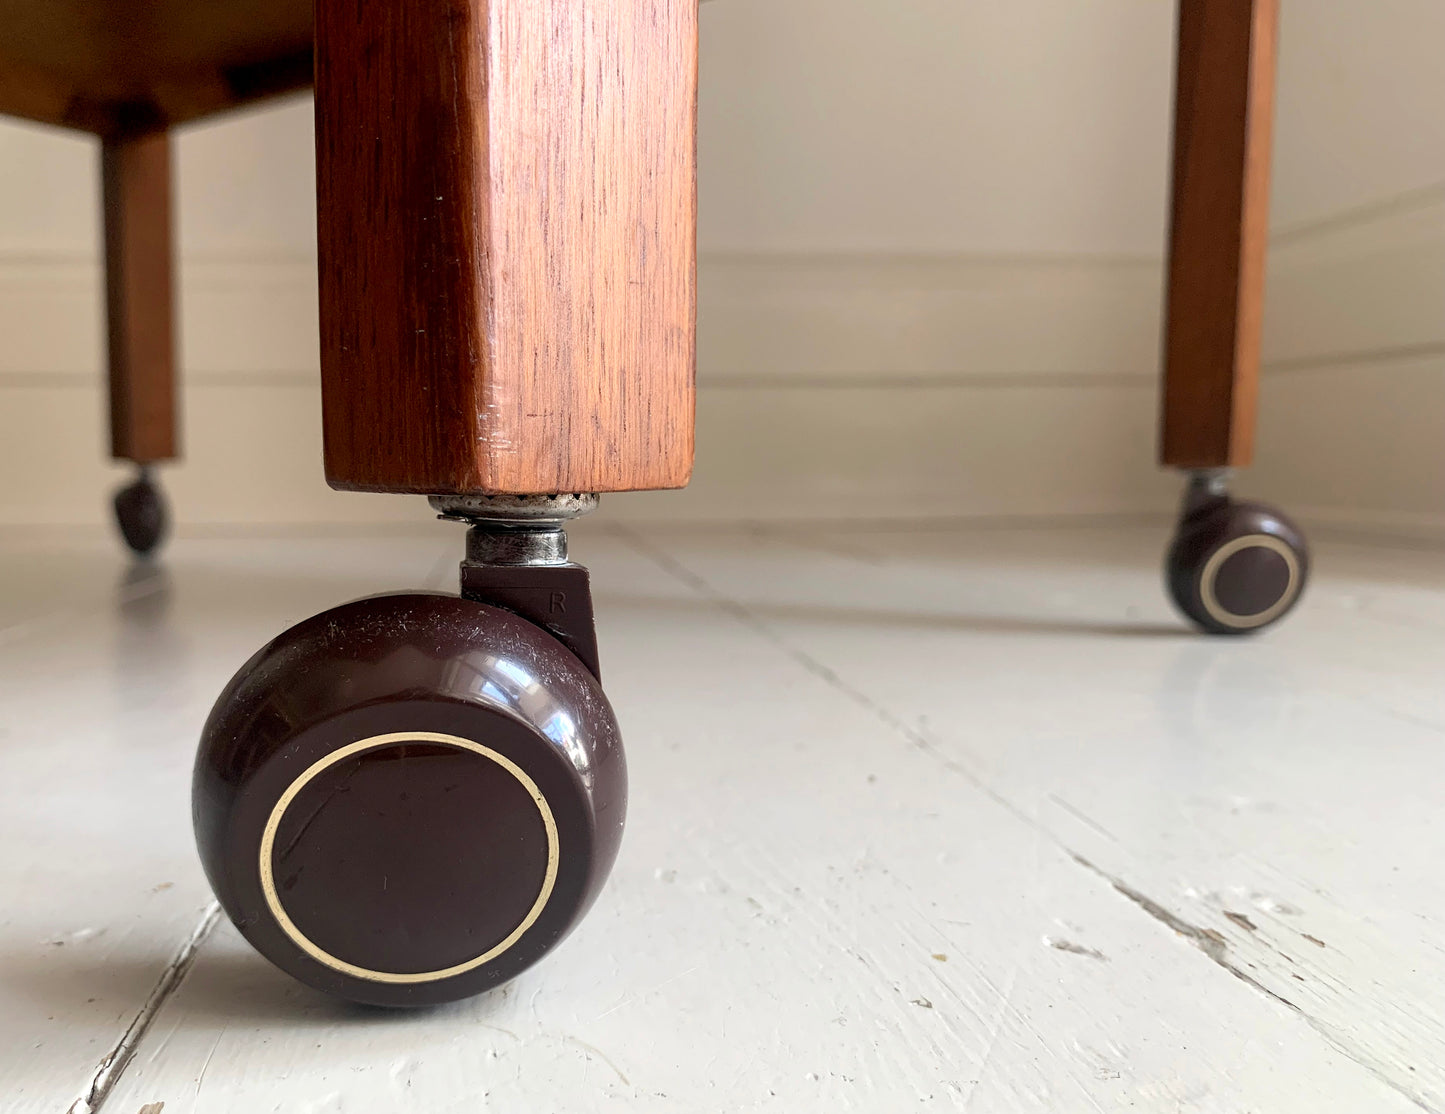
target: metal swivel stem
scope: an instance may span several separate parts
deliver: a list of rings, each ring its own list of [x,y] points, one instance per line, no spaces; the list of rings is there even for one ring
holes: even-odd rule
[[[493,524],[473,525],[467,532],[465,563],[473,565],[506,566],[550,566],[567,564],[568,546],[566,532],[560,528],[500,527]]]
[[[1181,507],[1181,518],[1187,518],[1210,506],[1229,499],[1229,485],[1233,472],[1230,468],[1191,469],[1187,474],[1187,479]]]
[[[566,523],[595,509],[599,500],[596,494],[565,494],[521,496],[433,496],[428,501],[442,518],[469,524],[464,566],[542,567],[568,564],[568,544],[564,527]]]
[[[565,523],[596,508],[598,498],[594,493],[544,496],[432,496],[430,505],[444,518],[469,524],[465,559],[460,564],[460,590],[464,599],[508,610],[549,632],[573,653],[596,678],[601,678],[588,570],[568,561]]]

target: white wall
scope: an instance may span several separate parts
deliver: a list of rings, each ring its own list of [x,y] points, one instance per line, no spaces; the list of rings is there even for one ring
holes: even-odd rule
[[[703,518],[1109,513],[1164,509],[1178,486],[1152,466],[1172,42],[1172,5],[1155,0],[720,0],[703,7],[699,464],[689,492],[613,498],[612,513]],[[1445,37],[1445,7],[1432,0],[1297,0],[1286,2],[1260,461],[1245,483],[1315,520],[1445,533],[1445,189],[1445,74],[1432,57]],[[330,493],[320,481],[310,106],[304,99],[183,131],[178,164],[187,461],[167,473],[183,521],[336,521],[425,517],[418,500]],[[50,130],[0,124],[0,465],[12,479],[0,494],[0,522],[98,521],[112,470],[104,461],[94,148],[88,141]]]

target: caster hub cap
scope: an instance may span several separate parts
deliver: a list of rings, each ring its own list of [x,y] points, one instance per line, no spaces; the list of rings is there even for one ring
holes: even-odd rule
[[[1289,609],[1301,586],[1301,571],[1299,557],[1287,543],[1270,534],[1251,534],[1232,539],[1211,554],[1200,576],[1200,599],[1207,613],[1219,623],[1235,629],[1248,629],[1266,625]]]
[[[259,858],[261,887],[272,915],[291,941],[318,962],[354,977],[383,983],[414,984],[449,978],[483,966],[514,946],[542,914],[556,883],[559,859],[558,830],[551,807],[534,780],[510,758],[479,743],[456,736],[420,731],[373,736],[337,749],[304,770],[278,799],[263,830]]]

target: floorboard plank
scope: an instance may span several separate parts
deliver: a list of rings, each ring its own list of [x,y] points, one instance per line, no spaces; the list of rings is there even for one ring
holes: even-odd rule
[[[1445,653],[1445,571],[1435,550],[1321,544],[1312,596],[1290,621],[1254,640],[1213,642],[1188,633],[1166,612],[1152,567],[1164,539],[1149,531],[1055,531],[764,534],[745,552],[675,535],[649,539],[687,578],[716,594],[788,652],[836,678],[952,773],[998,798],[1079,861],[1101,885],[1167,937],[1179,937],[1237,979],[1240,992],[1274,1001],[1296,1014],[1297,1024],[1401,1096],[1427,1109],[1445,1109],[1445,953],[1437,926],[1445,905],[1439,858],[1445,824],[1437,807],[1445,787],[1445,697],[1437,681]]]
[[[437,577],[443,548],[436,538],[178,541],[156,568],[130,568],[118,543],[90,532],[0,539],[0,892],[0,1094],[5,1111],[59,1113],[88,1096],[112,1056],[211,903],[190,834],[189,781],[196,737],[212,700],[235,668],[288,622],[349,597]]]
[[[110,1099],[117,1112],[164,1101],[166,1112],[520,1110],[1115,1110],[1408,1110],[1412,1101],[1304,1023],[1295,1009],[1248,986],[1072,856],[1066,833],[994,785],[1014,746],[1031,747],[1051,714],[1055,728],[1080,700],[1092,716],[1168,739],[1155,694],[1097,693],[1093,708],[1068,671],[1102,671],[1106,645],[1197,645],[1164,630],[1164,614],[1115,615],[1090,593],[1098,578],[1143,601],[1156,574],[1113,559],[1128,548],[1111,540],[1050,579],[1024,562],[1010,564],[1026,608],[1001,599],[974,630],[939,617],[941,585],[987,584],[995,565],[976,556],[925,552],[904,568],[883,548],[859,551],[851,538],[780,547],[746,534],[634,541],[589,533],[575,547],[594,572],[609,688],[628,740],[633,790],[629,830],[614,878],[590,918],[551,958],[500,992],[419,1014],[357,1010],[323,999],[279,976],[223,926],[207,944]],[[1014,710],[958,712],[967,747],[918,727],[919,689],[969,690],[969,666]],[[657,546],[721,591],[671,576],[644,551]],[[757,617],[767,605],[821,609],[824,617]],[[1041,760],[1031,769],[1042,795],[1060,783]],[[900,578],[896,599],[877,595],[883,573]],[[1156,632],[1140,638],[1108,629],[1133,623]]]

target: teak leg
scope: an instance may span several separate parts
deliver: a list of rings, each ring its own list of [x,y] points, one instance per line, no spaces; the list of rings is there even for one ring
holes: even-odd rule
[[[111,456],[140,465],[137,478],[114,495],[116,521],[128,546],[141,557],[153,553],[167,534],[169,517],[163,495],[151,475],[151,464],[177,456],[170,142],[165,131],[130,137],[107,137],[102,140],[102,171],[110,406]]]
[[[1163,464],[1190,471],[1178,529],[1166,559],[1167,585],[1178,608],[1199,628],[1218,635],[1256,632],[1284,617],[1298,601],[1308,576],[1309,554],[1303,534],[1285,515],[1270,506],[1233,499],[1228,490],[1228,469],[1248,465],[1252,456],[1257,398],[1268,225],[1269,182],[1278,0],[1180,0],[1170,258],[1169,262],[1161,450]]]
[[[104,139],[102,161],[112,456],[145,465],[177,456],[170,154],[169,136],[163,132],[132,138]]]
[[[336,488],[436,494],[535,494],[679,487],[689,479],[693,451],[697,0],[320,0],[316,3],[316,88],[322,378],[327,477]]]
[[[193,786],[198,846],[221,905],[261,953],[308,985],[363,1003],[416,1006],[455,1000],[502,985],[552,950],[593,903],[617,852],[626,808],[626,770],[618,727],[603,692],[588,573],[568,560],[565,523],[595,506],[597,492],[682,485],[691,469],[694,361],[696,0],[315,0],[322,385],[327,476],[333,487],[428,494],[443,516],[470,523],[458,595],[390,594],[347,603],[291,628],[251,659],[221,695],[206,725]]]
[[[1278,0],[1180,0],[1162,431],[1162,464],[1187,469],[1245,466],[1252,460],[1267,236]]]

